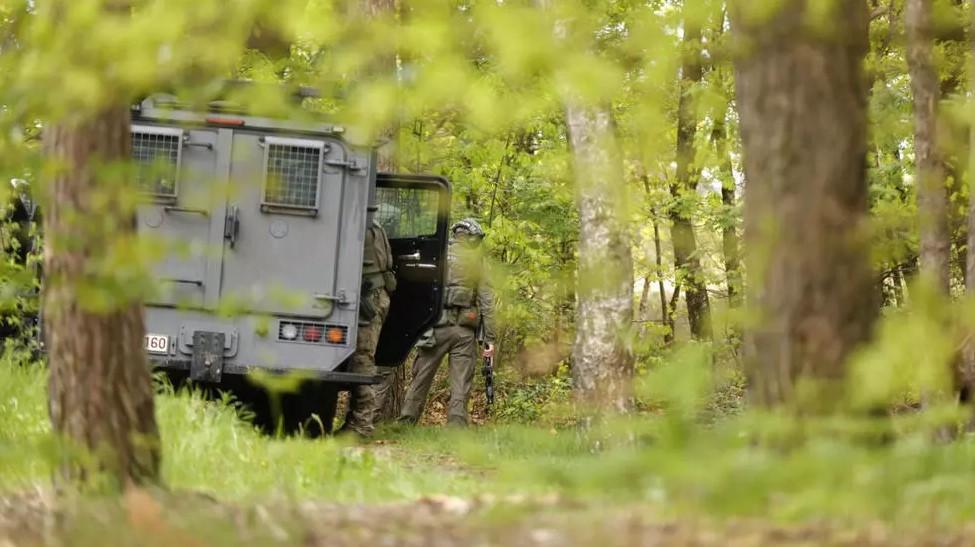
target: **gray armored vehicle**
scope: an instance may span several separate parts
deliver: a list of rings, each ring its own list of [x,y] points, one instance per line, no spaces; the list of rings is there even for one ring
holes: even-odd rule
[[[377,173],[376,150],[347,143],[342,126],[250,116],[214,102],[204,111],[193,111],[170,95],[151,96],[133,108],[132,152],[145,202],[138,210],[139,234],[168,250],[153,269],[159,290],[146,302],[146,351],[152,364],[176,377],[234,390],[265,416],[270,399],[255,403],[261,391],[243,377],[250,372],[289,373],[304,380],[299,391],[284,396],[281,407],[286,427],[292,430],[314,413],[326,431],[331,427],[338,392],[354,384],[377,382],[378,378],[346,372],[345,367],[356,346],[364,236],[368,223],[379,222],[386,228],[395,258],[398,283],[377,352],[377,364],[391,367],[402,363],[418,336],[435,321],[440,310],[448,227],[449,183],[440,177]]]

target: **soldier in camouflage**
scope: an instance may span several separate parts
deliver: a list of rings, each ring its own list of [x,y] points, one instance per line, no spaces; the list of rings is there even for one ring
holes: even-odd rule
[[[349,370],[355,373],[374,375],[378,372],[375,361],[375,354],[383,324],[389,311],[391,294],[396,288],[396,279],[393,273],[393,258],[387,234],[381,225],[374,221],[366,232],[363,263],[362,293],[359,310],[359,322],[356,350],[351,359]],[[351,431],[363,436],[368,436],[373,432],[376,413],[378,409],[376,393],[376,387],[372,385],[357,385],[352,389],[347,418],[340,432]]]
[[[480,244],[485,234],[475,219],[464,219],[451,226],[451,238],[448,256],[447,284],[443,311],[437,325],[425,334],[417,344],[418,354],[413,366],[413,377],[406,396],[400,420],[409,423],[416,423],[421,415],[431,384],[444,356],[449,356],[450,400],[448,410],[448,424],[464,426],[468,424],[468,399],[476,367],[478,346],[476,336],[479,326],[483,328],[483,336],[486,346],[482,354],[486,357],[494,355],[494,306],[493,293],[485,277]]]

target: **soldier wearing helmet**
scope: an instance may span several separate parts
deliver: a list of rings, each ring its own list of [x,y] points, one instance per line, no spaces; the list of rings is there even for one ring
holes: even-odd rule
[[[413,377],[406,396],[400,420],[409,423],[416,423],[421,415],[431,384],[443,358],[448,355],[449,367],[450,401],[448,408],[448,424],[466,426],[468,422],[468,402],[477,360],[477,330],[481,326],[486,347],[482,352],[485,357],[494,356],[494,306],[493,293],[485,276],[480,244],[486,234],[475,219],[468,218],[452,224],[448,258],[447,284],[443,311],[437,325],[425,334],[417,344],[419,352],[413,365]]]

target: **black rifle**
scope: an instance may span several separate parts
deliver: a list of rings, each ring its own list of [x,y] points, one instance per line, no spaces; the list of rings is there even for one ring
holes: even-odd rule
[[[485,384],[486,398],[487,405],[490,407],[494,402],[494,380],[493,361],[493,357],[484,357],[483,360],[482,373],[484,377]]]
[[[488,407],[492,406],[494,402],[494,383],[493,356],[491,357],[483,357],[482,369],[482,373],[484,377],[485,384],[486,400]],[[483,317],[478,326],[476,338],[486,346],[488,345],[485,335]]]

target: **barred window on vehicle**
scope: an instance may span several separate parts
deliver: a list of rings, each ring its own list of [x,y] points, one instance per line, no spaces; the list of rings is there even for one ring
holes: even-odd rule
[[[437,191],[428,189],[401,187],[377,188],[377,203],[378,209],[374,216],[385,230],[389,238],[393,239],[435,235],[437,230],[440,196]]]
[[[177,188],[182,140],[182,130],[165,128],[133,127],[131,134],[133,167],[138,188],[144,192],[158,196],[173,197],[177,196]]]
[[[265,143],[266,149],[266,180],[264,190],[264,205],[306,209],[318,209],[323,144],[319,142],[288,139],[267,138]]]

